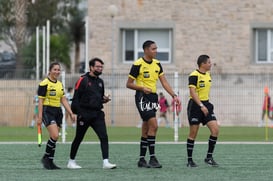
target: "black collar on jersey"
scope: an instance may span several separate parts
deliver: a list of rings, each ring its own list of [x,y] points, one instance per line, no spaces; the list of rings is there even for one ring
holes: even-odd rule
[[[207,72],[204,73],[200,71],[197,69],[195,70],[197,71],[201,74],[205,75],[206,73]]]
[[[55,81],[51,80],[48,76],[47,79],[51,82],[56,83],[57,81],[58,80]]]
[[[145,60],[143,56],[142,58],[147,64],[151,64],[153,62],[153,58],[149,63],[149,61]]]

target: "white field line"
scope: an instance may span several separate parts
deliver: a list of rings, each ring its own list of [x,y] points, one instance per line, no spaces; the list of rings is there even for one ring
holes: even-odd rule
[[[273,144],[273,142],[265,142],[267,141],[262,142],[254,141],[255,142],[249,141],[250,142],[242,141],[227,141],[225,142],[217,142],[217,144],[235,145],[239,144],[252,145],[265,145],[269,144],[269,145]],[[7,145],[16,144],[20,145],[33,144],[37,144],[37,142],[18,142],[15,141],[11,142],[0,142],[0,145]],[[182,145],[187,143],[185,142],[173,142],[169,141],[171,142],[156,142],[156,144],[167,145],[171,144],[172,145]],[[109,142],[109,144],[139,144],[139,142]],[[99,144],[99,142],[88,142],[84,141],[86,142],[82,142],[82,144]],[[58,144],[71,144],[71,142],[67,142],[63,143],[60,141],[59,140]],[[198,141],[194,143],[197,144],[209,144],[206,142],[198,142]],[[44,144],[46,144],[46,142],[41,143]]]

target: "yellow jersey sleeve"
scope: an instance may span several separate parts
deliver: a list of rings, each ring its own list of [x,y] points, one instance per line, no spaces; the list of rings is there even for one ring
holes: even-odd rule
[[[65,95],[62,83],[60,81],[54,82],[51,81],[47,78],[46,77],[39,85],[38,90],[38,94],[39,98],[45,99],[44,100],[44,104],[42,105],[56,107],[60,107],[61,105],[61,98]]]
[[[156,94],[156,87],[157,81],[159,77],[160,76],[164,74],[163,69],[160,63],[157,59],[153,59],[151,62],[147,62],[142,58],[141,58],[134,62],[134,63],[131,68],[129,75],[129,77],[135,80],[136,80],[136,85],[150,88],[154,94],[155,92]]]

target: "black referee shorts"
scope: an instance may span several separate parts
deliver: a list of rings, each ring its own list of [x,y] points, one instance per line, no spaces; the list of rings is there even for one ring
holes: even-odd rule
[[[156,93],[144,94],[143,92],[137,91],[136,90],[135,99],[135,103],[141,117],[143,121],[148,121],[150,118],[155,117],[156,117],[156,112],[159,108],[158,100],[158,96]]]
[[[214,113],[214,108],[213,104],[212,104],[208,101],[202,101],[203,105],[207,107],[208,111],[209,112],[207,116],[205,116],[201,109],[199,105],[197,105],[191,98],[188,103],[187,111],[188,119],[190,125],[199,125],[201,122],[204,126],[205,125],[210,121],[213,120],[217,120]]]
[[[43,116],[43,122],[46,127],[52,124],[57,124],[58,127],[61,127],[62,123],[63,113],[62,114],[62,109],[60,107],[44,106],[43,107],[43,113],[42,118]]]

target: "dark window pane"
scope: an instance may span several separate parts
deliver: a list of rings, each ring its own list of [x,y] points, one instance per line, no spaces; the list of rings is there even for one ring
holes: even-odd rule
[[[125,48],[125,61],[133,61],[134,59],[134,30],[125,30],[125,46],[124,44]]]
[[[159,59],[161,61],[168,61],[169,59],[169,53],[165,52],[158,52],[157,55],[157,59]]]
[[[127,50],[125,54],[127,54],[125,56],[125,60],[128,61],[133,61],[134,59],[134,51],[133,50],[131,51]]]
[[[267,61],[267,31],[265,30],[258,30],[258,61]]]

